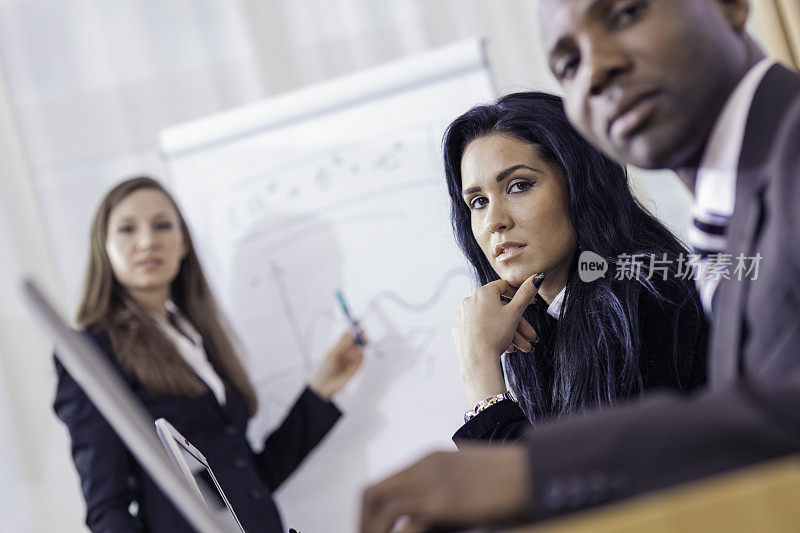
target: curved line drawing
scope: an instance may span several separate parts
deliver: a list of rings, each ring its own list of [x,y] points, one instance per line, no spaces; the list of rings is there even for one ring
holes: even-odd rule
[[[471,279],[468,270],[464,267],[458,267],[448,271],[443,275],[441,280],[428,299],[418,303],[413,303],[406,300],[393,291],[383,291],[378,293],[371,299],[369,304],[363,314],[364,319],[380,304],[386,301],[390,301],[394,303],[398,306],[408,311],[419,313],[431,308],[441,299],[442,295],[451,281],[459,277],[464,276]]]
[[[292,335],[302,360],[301,368],[293,367],[274,373],[269,373],[259,378],[255,383],[260,387],[295,372],[302,371],[308,376],[312,369],[312,361],[310,356],[308,343],[320,321],[326,319],[336,324],[340,324],[332,305],[320,307],[314,310],[303,325],[297,317],[282,268],[277,262],[272,262],[269,269],[279,294],[280,306],[289,322]],[[395,292],[386,290],[378,293],[373,297],[361,315],[361,319],[365,320],[378,311],[380,305],[391,302],[400,308],[415,314],[422,313],[434,307],[440,301],[451,282],[463,276],[472,279],[466,267],[451,268],[443,275],[429,297],[420,302],[410,302]],[[376,359],[384,359],[387,351],[394,343],[405,343],[413,339],[420,339],[412,349],[417,353],[423,354],[436,336],[436,329],[429,326],[415,326],[401,333],[390,335],[377,340],[372,344]],[[431,355],[427,358],[426,375],[431,376],[432,362]]]

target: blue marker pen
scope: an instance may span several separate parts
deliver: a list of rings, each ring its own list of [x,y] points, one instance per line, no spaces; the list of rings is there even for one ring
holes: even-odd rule
[[[359,346],[364,346],[364,342],[360,330],[351,314],[344,298],[343,294],[340,290],[336,290],[336,295],[338,302],[342,309],[351,327],[351,329],[356,338],[356,341]]]

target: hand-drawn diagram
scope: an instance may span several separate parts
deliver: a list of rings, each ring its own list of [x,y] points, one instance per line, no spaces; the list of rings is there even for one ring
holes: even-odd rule
[[[422,180],[439,179],[438,160],[435,144],[434,126],[424,124],[382,138],[365,140],[332,149],[326,148],[316,153],[292,159],[237,180],[231,186],[233,196],[228,208],[229,231],[240,233],[255,221],[277,209],[284,209],[287,202],[301,201],[305,212],[319,212],[345,209],[354,204],[368,201],[376,195],[391,194],[399,188],[412,187]],[[383,177],[391,176],[396,178],[399,173],[406,177],[392,187],[386,187]],[[359,192],[351,198],[341,197],[341,191]],[[258,234],[248,233],[248,239],[258,238]],[[419,157],[425,153],[429,157]],[[266,228],[271,231],[277,228]]]
[[[278,423],[334,341],[347,327],[333,293],[342,290],[354,315],[359,318],[369,339],[362,368],[334,399],[345,415],[275,495],[287,523],[306,531],[356,531],[362,487],[434,449],[452,449],[451,436],[468,404],[450,331],[462,299],[474,290],[469,268],[455,245],[449,218],[449,199],[443,177],[441,142],[447,124],[477,102],[494,98],[492,84],[480,43],[472,42],[380,67],[381,72],[356,74],[177,128],[165,135],[166,159],[211,284],[240,341],[241,349],[259,398],[259,412],[249,422],[248,435],[256,450]]]
[[[225,307],[238,330],[249,332],[244,338],[252,378],[272,407],[283,391],[301,386],[346,324],[332,297],[335,289],[344,288],[371,340],[369,352],[374,361],[406,360],[405,371],[418,371],[421,380],[436,380],[436,358],[453,356],[449,329],[460,299],[471,287],[468,269],[455,248],[449,229],[448,204],[439,162],[436,129],[428,124],[372,139],[367,139],[280,163],[237,180],[230,180],[224,230],[229,252],[226,256]],[[264,426],[275,422],[274,414],[262,414]],[[292,396],[288,391],[283,403],[288,406]]]
[[[194,226],[206,229],[205,242],[211,242],[214,255],[202,258],[214,264],[214,284],[221,296],[221,304],[241,338],[249,373],[259,395],[260,407],[248,430],[255,445],[278,423],[329,348],[347,326],[334,298],[334,290],[342,289],[370,339],[364,365],[341,402],[348,415],[350,436],[344,436],[325,447],[348,472],[354,487],[372,471],[364,457],[390,445],[403,451],[377,461],[384,466],[419,449],[419,442],[446,441],[465,403],[450,330],[461,300],[473,290],[470,271],[454,243],[449,220],[449,203],[439,157],[440,125],[422,125],[318,150],[307,147],[290,154],[274,149],[262,157],[272,165],[244,176],[226,176],[206,190],[202,208],[188,214]],[[429,400],[439,409],[427,413],[425,423],[439,428],[403,447],[397,442],[403,417],[385,415],[402,405],[406,409],[423,409]]]

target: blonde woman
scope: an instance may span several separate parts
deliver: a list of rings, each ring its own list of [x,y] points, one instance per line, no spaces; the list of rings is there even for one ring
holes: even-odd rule
[[[257,395],[231,342],[201,268],[187,226],[172,197],[156,180],[142,176],[120,183],[105,196],[96,213],[91,232],[91,249],[85,289],[76,321],[116,366],[153,417],[165,417],[206,455],[246,531],[285,531],[271,494],[290,475],[342,415],[330,399],[358,370],[363,358],[362,348],[351,333],[346,333],[326,355],[281,425],[265,439],[263,451],[254,453],[245,436],[248,419],[257,411]],[[53,408],[70,431],[73,457],[87,505],[86,523],[93,532],[159,531],[193,531],[135,460],[79,386],[56,360],[58,386]]]

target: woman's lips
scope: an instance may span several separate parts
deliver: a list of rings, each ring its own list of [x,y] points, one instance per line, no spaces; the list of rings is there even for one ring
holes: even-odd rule
[[[502,262],[507,261],[515,257],[521,253],[527,245],[521,245],[517,246],[511,247],[507,249],[497,257],[497,262]]]
[[[148,259],[150,260],[145,260],[138,263],[137,264],[138,267],[145,271],[151,271],[160,268],[164,261],[157,259]]]

